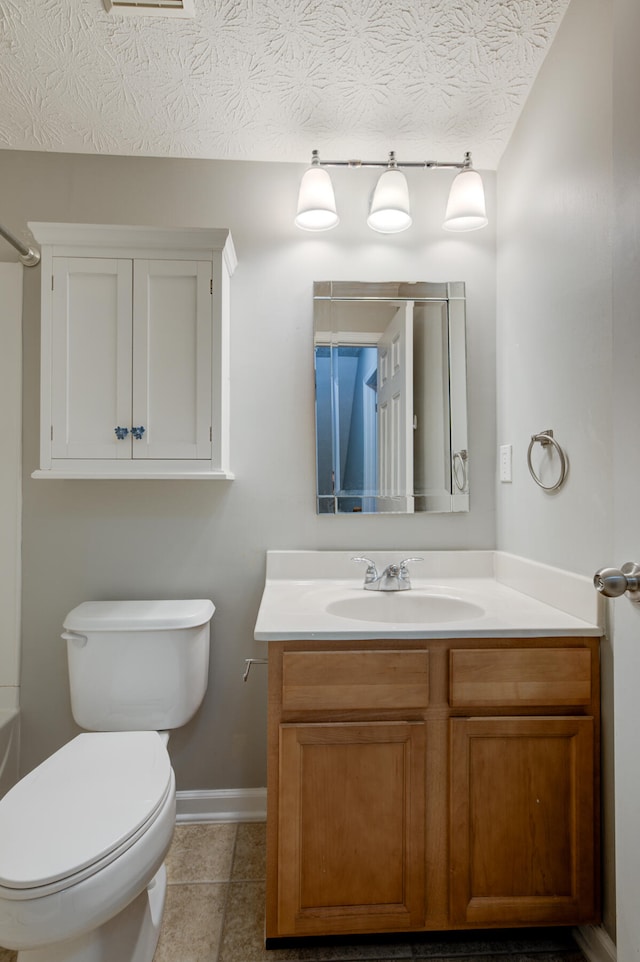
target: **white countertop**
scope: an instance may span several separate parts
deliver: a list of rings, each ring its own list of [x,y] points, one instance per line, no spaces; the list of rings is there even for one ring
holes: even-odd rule
[[[423,596],[432,594],[462,599],[482,610],[471,609],[472,616],[453,620],[413,622],[367,621],[330,613],[326,608],[330,603],[375,594],[363,589],[364,566],[359,567],[350,562],[355,552],[268,552],[266,582],[255,628],[255,639],[262,640],[459,638],[561,636],[599,636],[603,634],[603,603],[587,578],[497,552],[424,552],[414,551],[364,552],[382,569],[386,564],[419,554],[426,561],[410,565],[412,586],[411,591],[392,594]]]

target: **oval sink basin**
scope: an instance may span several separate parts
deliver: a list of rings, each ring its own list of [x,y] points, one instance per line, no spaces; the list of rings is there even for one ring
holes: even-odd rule
[[[484,613],[484,609],[478,605],[455,596],[433,593],[420,593],[414,590],[400,592],[364,591],[360,596],[340,599],[329,603],[326,607],[327,613],[344,618],[368,622],[419,624],[463,620],[481,617]]]

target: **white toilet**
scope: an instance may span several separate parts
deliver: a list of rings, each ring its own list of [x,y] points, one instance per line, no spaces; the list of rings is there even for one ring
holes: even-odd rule
[[[200,706],[207,686],[209,654],[209,624],[215,608],[210,600],[86,602],[71,611],[64,621],[68,655],[72,711],[77,724],[90,732],[77,736],[18,783],[0,802],[0,946],[18,950],[18,962],[151,962],[158,938],[166,887],[164,864],[175,824],[175,780],[167,750],[168,729],[184,726]]]

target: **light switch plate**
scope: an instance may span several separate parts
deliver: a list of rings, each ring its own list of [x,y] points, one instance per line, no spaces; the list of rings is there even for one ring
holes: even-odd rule
[[[507,483],[512,482],[512,444],[505,444],[500,446],[499,451],[499,476],[500,482]]]

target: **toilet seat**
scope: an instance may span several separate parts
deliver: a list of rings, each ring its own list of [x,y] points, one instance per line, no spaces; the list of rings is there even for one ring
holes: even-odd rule
[[[173,789],[171,765],[164,741],[157,732],[102,732],[82,734],[76,737],[18,783],[0,802],[0,895],[7,900],[20,900],[38,898],[67,888],[98,872],[129,849],[153,824]]]
[[[169,849],[175,825],[175,779],[171,771],[171,789],[156,816],[136,841],[98,871],[88,872],[84,878],[73,876],[57,891],[47,894],[40,887],[20,891],[0,887],[0,930],[5,947],[26,951],[47,946],[54,951],[59,943],[67,942],[72,946],[87,933],[98,932],[103,924],[113,919],[154,882]],[[121,958],[111,952],[107,959]]]

